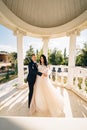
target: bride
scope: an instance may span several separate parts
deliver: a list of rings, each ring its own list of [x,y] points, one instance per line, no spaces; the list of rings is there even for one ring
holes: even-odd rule
[[[41,76],[42,77],[38,76],[37,77],[36,82],[34,87],[34,91],[31,103],[29,112],[31,116],[32,115],[36,112],[46,113],[48,114],[49,112],[50,116],[57,117],[62,115],[63,113],[63,102],[62,98],[60,94],[56,93],[56,91],[54,87],[49,79],[50,70],[48,65],[47,67],[47,60],[45,56],[46,55],[41,55],[40,60],[40,65],[38,65],[38,71],[44,73],[48,74],[47,75],[47,77]]]

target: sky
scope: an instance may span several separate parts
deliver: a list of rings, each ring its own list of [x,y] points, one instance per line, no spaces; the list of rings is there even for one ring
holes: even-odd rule
[[[2,51],[13,52],[13,51],[17,52],[17,41],[16,37],[13,33],[13,31],[9,30],[9,29],[2,25],[0,25],[0,51]],[[63,52],[64,52],[64,48],[66,48],[67,54],[68,56],[69,52],[69,37],[65,37],[67,36],[64,37],[51,39],[50,38],[49,43],[48,45],[49,49],[53,50],[55,48],[62,51]],[[31,44],[32,46],[36,52],[37,48],[39,50],[42,48],[43,44],[42,39],[34,38],[35,37],[24,36],[23,41],[23,55],[25,58],[26,52]],[[83,43],[87,42],[87,29],[84,30],[80,32],[80,36],[77,36],[76,44],[76,48],[83,48]]]

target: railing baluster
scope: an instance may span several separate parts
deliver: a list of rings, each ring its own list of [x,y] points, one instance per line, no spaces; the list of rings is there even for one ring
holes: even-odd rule
[[[86,94],[86,89],[85,91],[86,86],[85,81],[85,77],[83,77],[82,88],[82,92],[85,96]]]
[[[75,69],[74,73],[75,72],[73,76],[75,79],[75,80],[71,89],[72,89],[78,93],[79,94],[84,96],[84,94],[87,98],[87,88],[85,82],[87,75],[87,69],[79,67],[75,67],[74,69]],[[64,66],[51,66],[52,68],[52,72],[50,76],[50,79],[57,85],[59,85],[63,86],[67,85],[68,67]]]

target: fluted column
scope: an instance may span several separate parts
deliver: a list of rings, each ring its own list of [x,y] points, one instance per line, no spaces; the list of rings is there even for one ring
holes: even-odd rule
[[[24,83],[24,70],[23,57],[23,35],[24,35],[22,31],[18,30],[13,33],[16,35],[17,39],[17,54],[18,68],[18,86],[20,86],[21,87]]]
[[[43,53],[46,57],[48,60],[48,46],[49,38],[48,37],[44,37],[42,40],[43,40],[43,46],[42,50],[43,48]]]
[[[79,33],[78,30],[75,30],[69,33],[70,38],[69,49],[69,53],[68,66],[68,87],[72,87],[73,85],[74,72],[75,73],[74,71],[76,58],[76,38]]]

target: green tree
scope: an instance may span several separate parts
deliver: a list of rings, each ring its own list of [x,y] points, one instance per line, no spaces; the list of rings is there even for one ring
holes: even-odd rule
[[[81,66],[87,66],[87,43],[84,43],[84,45],[83,50],[82,48],[80,53],[76,58],[76,65]]]
[[[39,62],[41,54],[43,54],[43,50],[41,49],[40,51],[36,50],[36,52],[37,62]]]
[[[62,51],[57,51],[56,58],[56,63],[57,65],[61,65],[63,61],[63,56],[61,52]]]
[[[13,52],[9,54],[10,59],[9,57],[11,64],[12,68],[16,68],[15,67],[17,63],[17,53],[15,52]]]
[[[66,49],[65,47],[63,56],[63,60],[62,64],[64,65],[68,65],[68,58],[66,53]]]
[[[15,52],[13,52],[9,54],[11,63],[12,63],[16,62],[14,61],[17,60],[17,53]]]
[[[48,60],[49,58],[49,63],[54,65],[58,65],[62,64],[63,60],[63,57],[61,51],[58,50],[58,52],[55,48],[51,54],[50,53]]]
[[[87,66],[87,43],[84,43],[84,48],[82,50],[82,64],[83,66]]]
[[[64,48],[64,60],[66,57],[66,48]]]
[[[55,65],[56,52],[56,50],[54,50],[50,55],[48,59],[49,59],[49,63],[53,65]]]
[[[50,56],[52,52],[51,49],[48,49],[48,62],[50,65]]]
[[[79,54],[76,58],[76,65],[79,66],[83,66],[82,63],[82,54]]]
[[[35,53],[33,48],[30,44],[28,51],[26,52],[26,56],[24,60],[24,65],[28,65],[30,61],[31,56],[34,52]]]

